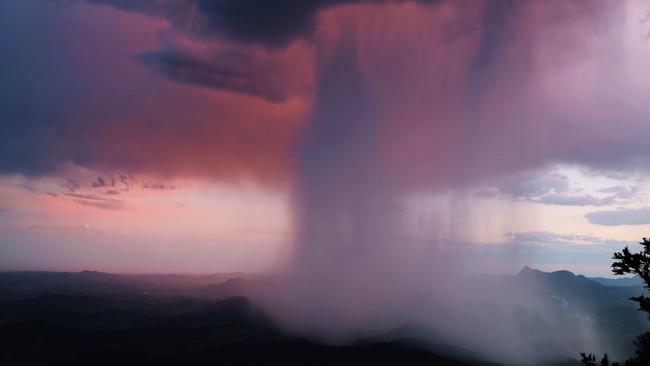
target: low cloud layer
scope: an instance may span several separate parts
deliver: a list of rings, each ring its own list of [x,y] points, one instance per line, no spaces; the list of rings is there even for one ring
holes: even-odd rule
[[[625,242],[617,240],[605,239],[592,235],[563,234],[547,231],[533,231],[529,232],[508,233],[506,236],[511,243],[521,244],[544,245],[608,245],[621,246],[625,245]]]
[[[586,214],[585,217],[590,223],[598,225],[610,226],[631,225],[650,225],[650,208],[619,208],[621,209],[591,212]]]
[[[603,188],[592,188],[588,190],[576,184],[588,182],[594,178],[604,178],[599,172],[581,172],[580,182],[573,181],[559,168],[546,168],[515,173],[499,179],[491,186],[478,190],[476,195],[480,198],[502,199],[529,202],[548,205],[573,206],[606,206],[626,204],[639,199],[641,195],[640,187],[622,184],[610,185]]]

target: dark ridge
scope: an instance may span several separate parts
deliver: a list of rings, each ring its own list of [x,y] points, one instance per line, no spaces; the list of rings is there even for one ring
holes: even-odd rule
[[[245,297],[235,297],[217,301],[198,299],[143,299],[139,300],[61,295],[43,295],[31,298],[0,302],[0,360],[5,364],[112,364],[129,365],[156,364],[202,364],[206,363],[258,365],[270,362],[293,365],[326,365],[380,363],[462,366],[470,364],[448,356],[443,356],[427,351],[415,342],[405,339],[394,341],[371,341],[339,346],[322,344],[290,335],[284,332],[261,310]]]

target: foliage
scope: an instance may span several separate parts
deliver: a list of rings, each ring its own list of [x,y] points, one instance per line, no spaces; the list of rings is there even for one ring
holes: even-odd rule
[[[627,246],[620,252],[615,252],[613,258],[616,261],[611,265],[613,273],[617,275],[623,275],[630,274],[638,276],[645,282],[644,287],[650,290],[650,239],[644,237],[639,244],[644,248],[639,253],[632,253]],[[634,358],[625,361],[624,366],[650,365],[650,332],[646,332],[636,338],[635,343],[637,347],[636,354]],[[639,310],[645,312],[650,319],[650,298],[642,294],[629,298],[639,304]],[[581,361],[586,366],[597,366],[596,361],[596,356],[592,354],[581,353]],[[606,352],[600,362],[600,366],[609,366],[609,359]],[[619,363],[613,363],[612,366],[617,366]]]
[[[596,356],[592,354],[590,354],[580,353],[582,363],[586,366],[596,366]]]
[[[642,242],[639,243],[644,247],[642,251],[638,253],[631,253],[628,247],[626,247],[620,252],[615,252],[613,258],[617,261],[612,264],[612,272],[617,275],[632,274],[636,275],[643,279],[646,288],[650,288],[650,239],[644,237]],[[630,299],[640,304],[640,310],[646,312],[650,319],[650,298],[642,294],[640,295]]]
[[[580,353],[581,357],[581,362],[586,366],[597,366],[596,360],[596,356],[593,354]],[[610,366],[609,358],[607,353],[605,353],[602,358],[600,362],[600,366]],[[617,366],[619,364],[615,363],[614,362],[613,366]]]
[[[650,239],[644,237],[639,244],[643,247],[642,251],[632,254],[627,246],[620,252],[614,253],[613,259],[616,260],[612,265],[612,270],[614,274],[619,275],[631,274],[639,276],[645,283],[644,287],[650,290]],[[626,365],[650,365],[650,331],[638,336],[635,342],[637,348],[636,353],[636,357],[626,362]],[[645,312],[650,319],[650,298],[642,294],[631,298],[631,299],[639,304],[639,310]]]

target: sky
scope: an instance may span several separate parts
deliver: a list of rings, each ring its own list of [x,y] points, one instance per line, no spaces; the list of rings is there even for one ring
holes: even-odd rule
[[[516,249],[524,253],[517,262],[545,270],[567,269],[582,274],[608,276],[612,253],[650,234],[649,162],[650,110],[650,3],[643,1],[493,1],[228,0],[6,0],[0,5],[0,270],[96,270],[116,272],[265,272],[277,270],[298,249],[333,241],[371,242],[388,231],[396,243],[450,243],[480,252],[486,248]]]

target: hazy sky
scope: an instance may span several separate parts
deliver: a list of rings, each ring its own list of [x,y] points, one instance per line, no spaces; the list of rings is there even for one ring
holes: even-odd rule
[[[566,269],[585,274],[608,275],[611,253],[650,234],[649,160],[650,112],[650,3],[643,1],[382,1],[140,0],[5,0],[0,7],[0,269],[97,270],[127,272],[166,272],[267,271],[284,260],[294,244],[301,210],[296,208],[296,189],[307,186],[321,192],[348,187],[352,197],[368,189],[390,193],[406,241],[440,241],[524,248],[526,264],[544,269]]]

